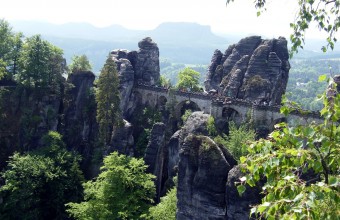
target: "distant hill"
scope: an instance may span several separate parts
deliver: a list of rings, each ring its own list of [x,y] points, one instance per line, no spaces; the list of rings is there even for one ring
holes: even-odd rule
[[[163,23],[153,30],[130,30],[118,25],[115,25],[103,28],[98,28],[89,24],[83,23],[70,23],[59,25],[39,22],[24,21],[20,22],[10,22],[16,31],[22,31],[27,37],[36,34],[40,34],[49,41],[64,50],[65,56],[68,60],[75,54],[86,54],[92,62],[94,67],[94,71],[99,71],[108,53],[113,49],[125,49],[134,50],[138,49],[138,42],[142,39],[148,36],[153,38],[160,48],[160,57],[176,63],[208,64],[215,49],[226,49],[229,43],[228,39],[218,36],[212,33],[210,27],[192,23]]]
[[[161,59],[165,59],[172,63],[197,64],[208,65],[210,60],[215,49],[219,49],[223,52],[228,48],[229,44],[233,44],[245,36],[240,36],[233,34],[224,37],[218,36],[212,32],[210,26],[201,25],[194,23],[174,22],[164,23],[152,30],[130,30],[118,25],[113,25],[102,29],[86,23],[70,23],[59,25],[41,22],[23,21],[13,21],[11,24],[15,31],[22,31],[27,37],[36,34],[40,34],[47,40],[64,50],[65,57],[70,63],[70,58],[74,55],[86,54],[89,58],[93,65],[95,72],[99,72],[103,64],[108,53],[113,49],[120,49],[137,50],[139,41],[147,36],[152,37],[159,47]],[[340,58],[340,44],[338,43],[335,51],[326,54],[322,53],[320,49],[326,42],[321,40],[308,40],[304,50],[299,51],[294,57],[294,59],[335,59]]]

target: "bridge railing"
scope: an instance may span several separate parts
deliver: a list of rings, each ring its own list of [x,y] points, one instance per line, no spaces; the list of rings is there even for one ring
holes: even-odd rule
[[[211,104],[217,106],[236,105],[251,108],[255,110],[262,110],[267,111],[280,112],[281,105],[268,105],[256,104],[252,102],[246,100],[222,96],[214,95],[198,92],[193,92],[178,90],[173,90],[174,95],[190,98],[202,99],[207,100],[211,100]],[[170,88],[166,88],[161,86],[156,86],[147,84],[139,82],[134,86],[137,88],[156,92],[167,93],[170,91]],[[295,116],[304,117],[321,118],[319,111],[309,111],[298,109],[294,109],[290,114]]]
[[[211,100],[212,98],[212,96],[211,95],[198,92],[193,92],[178,90],[173,90],[174,94],[180,96],[184,97],[202,99]],[[160,86],[151,85],[139,82],[134,86],[137,88],[151,91],[158,92],[166,93],[170,91],[170,88],[167,88]]]

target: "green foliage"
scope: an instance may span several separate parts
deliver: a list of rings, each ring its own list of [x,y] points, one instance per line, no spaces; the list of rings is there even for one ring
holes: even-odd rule
[[[153,207],[149,208],[150,213],[148,217],[148,219],[157,220],[174,220],[176,219],[177,201],[177,188],[173,186],[172,190],[171,188],[163,198],[162,196],[160,203]]]
[[[291,127],[285,123],[278,124],[275,131],[271,133],[268,140],[259,140],[248,147],[249,154],[245,157],[241,157],[242,166],[248,174],[241,179],[241,185],[248,184],[253,187],[261,178],[265,177],[267,181],[263,188],[264,197],[261,204],[255,206],[252,210],[259,218],[274,219],[337,219],[340,213],[339,209],[340,195],[340,168],[339,164],[340,158],[340,129],[339,125],[340,113],[340,95],[328,97],[324,93],[323,98],[324,108],[320,111],[325,121],[321,124],[311,123],[307,125],[299,125],[295,127]],[[336,86],[332,81],[330,85],[332,91],[328,94],[336,93]],[[240,192],[244,191],[244,187],[240,186],[238,188]],[[286,106],[282,111],[289,113]]]
[[[32,87],[36,88],[47,87],[47,77],[49,56],[49,45],[47,41],[42,40],[40,35],[36,35],[26,39],[23,47],[23,51],[19,61],[20,63],[20,69],[22,69],[18,76],[18,81],[28,87]]]
[[[99,125],[99,133],[101,141],[106,144],[110,143],[111,133],[114,125],[120,125],[122,120],[120,110],[119,84],[119,79],[118,74],[115,63],[109,55],[96,83],[97,85],[96,95],[97,109],[97,114],[96,118]]]
[[[45,147],[39,151],[35,151],[25,155],[17,153],[10,157],[7,168],[1,175],[5,183],[0,189],[0,195],[3,199],[3,203],[0,207],[0,219],[62,219],[66,218],[65,208],[64,204],[70,202],[75,202],[79,200],[82,192],[81,182],[84,180],[78,164],[79,158],[66,150],[60,136],[57,132],[50,132],[43,138]]]
[[[46,41],[42,39],[40,35],[36,35],[26,39],[23,45],[21,54],[18,61],[19,65],[19,69],[18,73],[16,77],[17,81],[27,87],[33,87],[36,92],[41,92],[43,95],[48,87],[51,91],[59,94],[60,90],[59,86],[62,80],[62,74],[66,72],[66,67],[65,62],[63,57],[63,51]]]
[[[144,128],[142,132],[138,137],[137,141],[136,142],[136,155],[140,156],[144,156],[145,151],[149,142],[149,138],[151,133],[151,129],[145,128]]]
[[[190,115],[193,113],[191,109],[187,109],[183,115],[181,117],[182,123],[184,124]]]
[[[10,56],[9,66],[8,68],[11,75],[14,76],[19,70],[19,58],[20,58],[23,45],[23,40],[21,39],[25,36],[20,32],[14,34],[12,40],[12,48]]]
[[[163,87],[170,88],[172,86],[170,80],[171,79],[166,78],[163,74],[162,76],[161,74],[160,79],[159,85]]]
[[[76,55],[72,57],[72,63],[69,65],[69,69],[70,73],[74,73],[80,71],[91,71],[92,69],[92,67],[86,55],[82,55],[80,56]]]
[[[209,116],[207,123],[207,129],[210,136],[216,136],[217,134],[217,130],[215,125],[215,121],[213,116]]]
[[[200,77],[199,81],[202,85],[204,83],[206,71],[208,67],[208,65],[191,64],[173,63],[167,60],[162,60],[161,58],[160,63],[161,71],[161,75],[165,77],[170,80],[171,85],[176,85],[176,84],[178,80],[178,74],[179,72],[187,67],[189,67],[194,70],[200,73]]]
[[[11,52],[12,48],[12,41],[13,35],[12,28],[9,24],[8,22],[3,19],[0,19],[0,59],[6,61]]]
[[[13,33],[12,28],[6,20],[0,19],[0,79],[4,77],[10,78],[15,74],[17,70],[18,60],[20,53],[22,45],[22,40],[21,38],[23,37],[22,33]]]
[[[334,43],[337,42],[337,38],[334,36],[340,27],[340,18],[339,14],[340,6],[340,0],[298,0],[299,8],[294,23],[289,24],[293,32],[290,36],[290,38],[292,45],[291,49],[293,53],[298,51],[299,48],[303,48],[305,37],[305,31],[309,28],[311,24],[316,24],[319,29],[327,34],[327,47],[321,47],[322,51],[326,52],[326,51],[329,46],[332,50],[334,47]],[[265,10],[265,6],[267,2],[264,0],[254,0],[255,7],[260,10],[256,13],[258,17],[260,15],[262,10]],[[227,0],[227,4],[234,1],[235,0]]]
[[[0,80],[6,77],[7,75],[7,73],[6,64],[7,66],[6,62],[4,62],[1,58],[0,60]]]
[[[144,156],[145,150],[149,141],[149,137],[151,132],[151,129],[154,124],[158,122],[161,122],[161,113],[156,109],[151,108],[149,107],[145,107],[141,113],[140,111],[138,116],[137,114],[137,121],[135,124],[139,127],[140,131],[137,138],[136,145],[136,153],[137,157]]]
[[[238,127],[234,124],[236,123],[231,122],[230,124],[229,122],[229,135],[218,136],[213,140],[217,142],[217,143],[222,144],[227,147],[227,148],[236,160],[239,160],[240,157],[246,155],[247,153],[247,149],[248,143],[249,143],[255,140],[255,131],[249,128],[248,128],[246,124],[243,124]]]
[[[340,64],[340,61],[336,60],[321,60],[316,59],[310,60],[296,60],[298,59],[290,61],[292,67],[289,74],[289,80],[287,86],[286,93],[286,97],[290,100],[296,102],[301,105],[302,109],[318,111],[323,108],[322,100],[318,99],[317,96],[321,95],[325,90],[327,83],[318,81],[319,76],[324,74],[331,75],[333,74],[333,70],[337,70]]]
[[[147,107],[143,109],[143,117],[145,121],[146,119],[147,124],[151,126],[156,123],[161,121],[161,116],[160,112],[155,109],[154,109]]]
[[[85,192],[84,201],[80,203],[68,203],[67,205],[69,214],[76,219],[139,219],[147,213],[155,193],[155,188],[153,180],[155,176],[145,173],[146,167],[143,160],[130,157],[124,155],[120,155],[116,152],[115,152],[104,158],[104,164],[101,168],[102,171],[99,175],[96,180],[87,182],[84,184]]]
[[[178,73],[178,79],[179,79],[176,85],[176,88],[181,89],[190,90],[188,91],[196,92],[200,90],[199,83],[200,73],[199,73],[188,67],[187,67]]]

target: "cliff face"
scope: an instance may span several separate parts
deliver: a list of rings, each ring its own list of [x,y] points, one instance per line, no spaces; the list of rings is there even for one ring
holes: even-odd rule
[[[177,219],[183,220],[218,219],[224,220],[228,219],[243,220],[249,219],[250,206],[261,201],[260,191],[261,193],[261,186],[250,188],[248,186],[246,192],[240,197],[238,193],[235,184],[244,175],[240,170],[235,160],[228,151],[226,147],[220,144],[215,143],[208,135],[207,126],[209,115],[199,112],[194,112],[188,119],[182,129],[177,132],[173,137],[171,142],[168,146],[169,152],[178,152],[177,157],[172,153],[168,157],[178,158],[177,164],[178,168],[177,209]],[[168,163],[170,170],[171,168],[170,163]]]
[[[165,133],[166,125],[163,123],[157,123],[155,124],[154,124],[150,135],[149,142],[146,149],[144,157],[145,164],[148,165],[147,172],[154,174],[156,177],[155,181],[156,191],[156,202],[159,202],[159,198],[160,198],[164,180],[163,175],[165,155]]]
[[[50,130],[58,130],[61,126],[61,118],[64,87],[64,80],[62,80],[53,87],[53,89],[46,88],[38,90],[34,90],[33,88],[26,88],[11,81],[6,83],[6,80],[0,80],[0,170],[5,166],[8,160],[8,156],[12,155],[14,151],[23,152],[33,150],[41,146],[41,138]]]
[[[95,75],[89,71],[85,72],[81,71],[70,75],[67,80],[68,83],[68,87],[65,92],[64,107],[64,129],[63,134],[67,145],[83,153],[88,152],[87,145],[93,141],[94,141],[96,135],[97,129],[96,118],[96,107],[93,87],[93,83],[95,79]]]
[[[289,57],[287,47],[287,43],[286,39],[281,37],[277,39],[265,40],[258,36],[252,36],[240,40],[238,44],[230,45],[223,55],[222,51],[216,50],[213,55],[205,83],[206,90],[216,89],[222,95],[235,98],[243,99],[254,102],[271,105],[275,105],[280,104],[282,94],[284,94],[288,80],[288,75],[290,67],[288,60]]]
[[[122,111],[125,118],[129,118],[137,106],[139,97],[132,93],[132,89],[134,84],[138,82],[142,82],[148,84],[153,85],[159,82],[160,75],[159,56],[159,50],[157,45],[151,38],[147,37],[139,42],[138,45],[140,49],[137,51],[132,51],[117,49],[112,51],[111,54],[117,65],[117,69],[119,73],[120,85],[120,92],[121,102],[120,106]]]
[[[179,149],[178,160],[178,181],[177,196],[178,200],[177,207],[177,219],[225,219],[226,210],[225,191],[225,186],[227,179],[228,171],[232,168],[224,154],[225,149],[215,143],[208,136],[207,123],[209,115],[199,112],[194,112],[187,120],[184,126],[178,133],[178,146],[173,146],[169,145],[169,147]],[[170,153],[175,151],[169,148]],[[235,162],[231,161],[232,165]]]

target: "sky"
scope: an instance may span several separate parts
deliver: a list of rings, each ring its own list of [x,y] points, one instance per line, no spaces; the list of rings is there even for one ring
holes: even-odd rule
[[[167,22],[194,22],[199,24],[211,26],[213,32],[221,35],[236,34],[259,34],[268,37],[277,37],[282,36],[289,37],[290,32],[289,23],[293,22],[297,11],[297,1],[289,0],[267,0],[267,11],[263,13],[260,17],[255,16],[257,11],[254,6],[253,0],[237,0],[226,7],[226,0],[115,0],[0,0],[0,18],[4,18],[10,22],[14,20],[24,20],[43,21],[57,24],[61,24],[71,22],[86,22],[98,27],[103,27],[115,24],[118,24],[130,29],[149,30],[156,28],[160,23]],[[307,38],[324,38],[316,28],[307,33]]]

